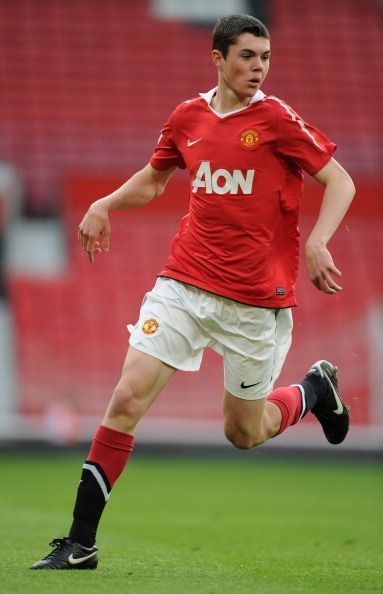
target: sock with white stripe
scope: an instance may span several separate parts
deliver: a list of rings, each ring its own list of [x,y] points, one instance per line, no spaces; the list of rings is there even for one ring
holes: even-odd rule
[[[87,459],[84,463],[73,514],[73,522],[68,536],[74,542],[79,543],[86,547],[92,547],[95,542],[98,525],[112,487],[123,470],[132,451],[134,442],[134,436],[113,430],[101,425],[96,433]]]
[[[296,386],[299,387],[302,393],[305,405],[304,410],[302,414],[302,418],[316,405],[318,400],[318,396],[323,390],[321,379],[313,374],[307,376]]]

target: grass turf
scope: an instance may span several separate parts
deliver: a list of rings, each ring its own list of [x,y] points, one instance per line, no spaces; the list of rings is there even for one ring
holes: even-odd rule
[[[381,469],[377,464],[275,461],[259,459],[246,453],[243,459],[185,459],[134,457],[114,490],[104,514],[98,537],[100,560],[97,571],[30,571],[28,565],[47,554],[49,539],[66,535],[83,456],[41,458],[37,457],[0,457],[1,488],[0,493],[0,587],[3,594],[216,594],[369,594],[382,592],[382,521],[383,483]]]

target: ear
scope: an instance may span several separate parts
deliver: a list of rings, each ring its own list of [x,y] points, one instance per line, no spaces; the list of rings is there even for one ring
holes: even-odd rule
[[[224,58],[222,54],[219,50],[213,49],[211,55],[213,63],[218,69],[221,66],[224,60]]]

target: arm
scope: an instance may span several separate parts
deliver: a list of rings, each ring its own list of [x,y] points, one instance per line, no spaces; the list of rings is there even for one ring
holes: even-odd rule
[[[176,167],[161,171],[155,169],[149,164],[136,173],[119,188],[111,194],[92,203],[79,226],[78,234],[78,238],[83,249],[88,253],[89,261],[93,264],[95,254],[103,251],[107,252],[109,248],[110,227],[109,220],[109,211],[116,210],[123,210],[137,207],[147,203],[159,195],[163,192],[168,181]],[[100,235],[102,239],[101,244],[99,240]]]
[[[317,288],[325,293],[333,294],[343,289],[334,281],[333,275],[338,277],[342,274],[335,266],[330,253],[327,248],[328,242],[335,232],[347,211],[355,194],[355,187],[348,173],[333,158],[313,177],[325,187],[322,203],[318,218],[307,241],[305,251],[307,268],[310,279]]]

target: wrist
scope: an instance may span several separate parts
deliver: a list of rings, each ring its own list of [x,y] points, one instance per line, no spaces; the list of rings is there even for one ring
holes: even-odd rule
[[[115,208],[113,202],[112,196],[106,196],[94,202],[92,206],[95,210],[102,211],[107,214],[107,213]]]
[[[327,244],[327,240],[326,239],[322,237],[318,237],[314,235],[313,235],[308,238],[308,239],[306,243],[306,249],[318,248],[322,248],[322,249],[326,248]]]

